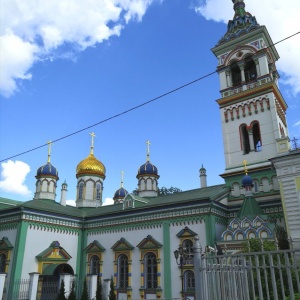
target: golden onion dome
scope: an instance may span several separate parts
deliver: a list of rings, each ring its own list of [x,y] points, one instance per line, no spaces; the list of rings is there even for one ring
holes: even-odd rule
[[[80,175],[88,174],[97,175],[103,178],[104,180],[105,176],[106,170],[104,165],[91,153],[90,153],[88,157],[83,160],[77,165],[76,172],[76,177],[78,178],[79,174]]]

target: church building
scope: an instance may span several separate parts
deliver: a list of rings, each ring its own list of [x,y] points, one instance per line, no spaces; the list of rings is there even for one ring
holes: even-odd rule
[[[233,0],[234,18],[228,22],[227,31],[212,50],[217,62],[217,70],[220,81],[220,97],[217,101],[220,112],[226,167],[220,172],[225,184],[207,186],[206,171],[203,166],[199,169],[200,185],[194,189],[167,195],[158,194],[159,166],[154,165],[150,158],[150,143],[147,144],[146,161],[141,163],[136,176],[138,185],[137,194],[129,193],[124,186],[122,177],[120,188],[115,191],[113,205],[103,206],[102,193],[106,178],[105,163],[96,158],[97,148],[94,144],[94,134],[91,134],[91,146],[85,159],[79,157],[76,171],[77,187],[69,187],[65,181],[61,186],[60,202],[56,197],[58,193],[59,167],[54,167],[51,161],[50,143],[47,162],[36,171],[36,190],[33,199],[26,202],[0,198],[0,272],[6,273],[6,280],[11,283],[7,286],[7,294],[12,293],[16,281],[28,278],[29,273],[38,271],[41,282],[59,281],[59,276],[64,273],[72,274],[80,283],[90,274],[97,274],[103,281],[112,277],[118,299],[166,299],[186,297],[194,300],[195,288],[193,257],[193,236],[198,235],[204,252],[206,246],[214,247],[218,245],[224,251],[231,253],[241,251],[245,240],[253,238],[276,239],[276,228],[286,228],[285,221],[289,212],[288,205],[283,204],[280,191],[282,175],[279,182],[275,167],[277,162],[269,159],[288,155],[290,151],[286,113],[287,105],[280,92],[278,85],[279,75],[275,66],[279,56],[265,26],[259,24],[255,17],[246,11],[244,0]],[[181,246],[185,248],[185,259],[181,270],[172,253]],[[76,207],[66,205],[66,191],[71,188],[77,190]],[[291,232],[296,232],[294,225],[290,224]],[[299,172],[295,171],[298,180],[300,192]]]

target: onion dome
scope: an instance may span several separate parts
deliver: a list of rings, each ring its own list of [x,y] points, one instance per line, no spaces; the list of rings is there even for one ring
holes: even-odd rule
[[[45,177],[45,176],[49,177],[53,177],[57,179],[58,181],[58,172],[56,168],[49,162],[46,162],[48,163],[38,168],[36,178],[41,177]]]
[[[90,153],[88,157],[83,160],[77,165],[76,172],[76,178],[81,175],[87,175],[85,174],[93,175],[97,175],[102,178],[105,179],[105,175],[106,171],[105,167],[102,162],[97,159],[94,155],[94,138],[97,136],[93,132],[89,134],[92,136],[91,146]]]
[[[114,200],[119,199],[124,199],[128,193],[128,191],[122,187],[118,189],[115,193],[113,198]]]
[[[51,155],[51,148],[52,142],[50,141],[46,144],[48,144],[48,156],[47,163],[44,165],[38,168],[36,176],[37,179],[41,177],[52,177],[56,179],[57,180],[59,180],[58,176],[58,172],[56,168],[50,163]]]
[[[78,178],[79,174],[80,175],[88,174],[97,175],[103,178],[104,180],[106,171],[105,167],[102,162],[97,159],[93,154],[94,153],[90,153],[88,157],[83,160],[77,165],[76,172],[76,177]]]
[[[251,186],[252,188],[253,184],[253,180],[252,177],[247,174],[244,176],[243,175],[242,182],[242,186],[244,187]]]
[[[235,14],[233,20],[229,20],[226,33],[221,39],[218,43],[217,46],[225,43],[231,40],[235,39],[244,34],[256,29],[260,27],[260,26],[257,22],[255,16],[253,16],[248,12],[245,11],[245,5],[244,0],[231,0],[234,4],[234,8]]]
[[[154,165],[149,161],[146,162],[146,163],[141,166],[140,167],[138,171],[138,175],[146,175],[144,174],[151,175],[156,175],[157,177],[158,173],[158,170],[156,166]]]

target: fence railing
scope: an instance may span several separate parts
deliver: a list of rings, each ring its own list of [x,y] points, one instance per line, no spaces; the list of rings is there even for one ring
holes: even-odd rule
[[[202,265],[200,269],[203,291],[202,298],[206,300],[244,300],[257,299],[262,300],[266,299],[271,300],[276,300],[295,299],[295,294],[300,293],[300,265],[295,258],[296,251],[290,250],[280,250],[274,251],[215,256],[202,256]]]
[[[19,279],[21,280],[16,280],[14,283],[11,291],[9,295],[9,288],[10,284],[9,280],[6,280],[4,286],[2,299],[5,300],[27,300],[29,296],[29,291],[30,279]]]

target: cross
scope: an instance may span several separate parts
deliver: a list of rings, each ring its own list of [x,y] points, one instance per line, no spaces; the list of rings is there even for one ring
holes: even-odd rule
[[[51,149],[52,142],[50,141],[47,142],[48,146],[48,161],[46,162],[50,163]]]
[[[246,175],[248,175],[247,172],[248,174],[247,165],[247,161],[245,160],[243,162],[244,168]]]
[[[147,147],[147,161],[149,161],[150,151],[150,146],[151,144],[149,140],[146,141]]]
[[[93,154],[94,144],[94,139],[96,136],[94,132],[91,132],[90,134],[92,138],[91,145],[91,154]]]
[[[124,173],[124,171],[121,171],[121,187],[123,187]]]

